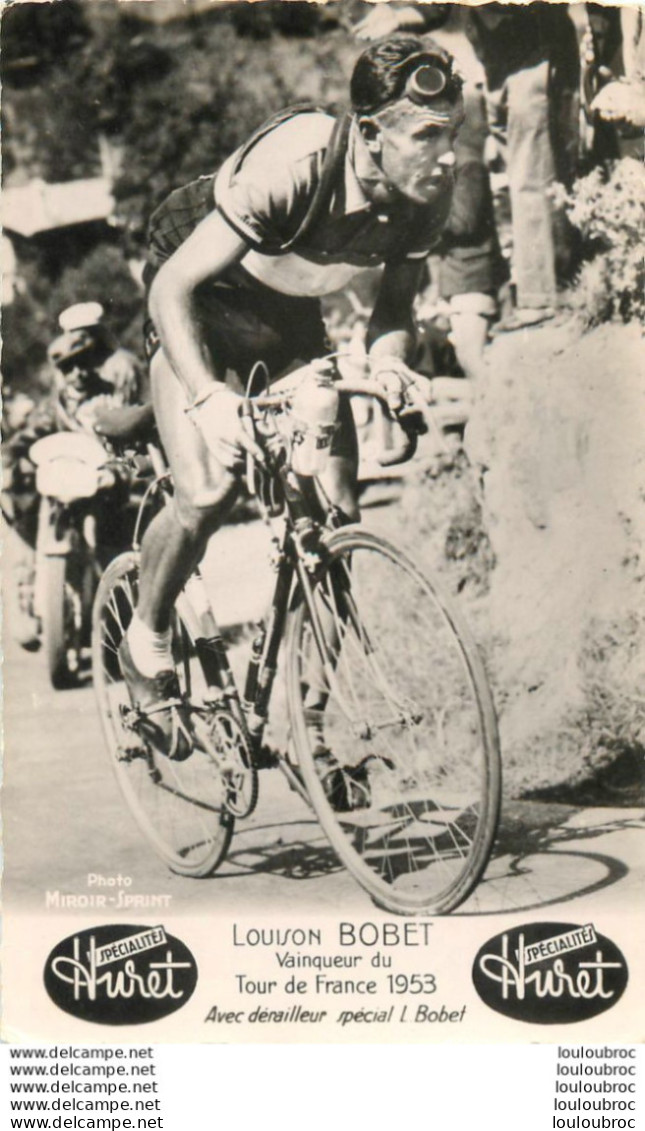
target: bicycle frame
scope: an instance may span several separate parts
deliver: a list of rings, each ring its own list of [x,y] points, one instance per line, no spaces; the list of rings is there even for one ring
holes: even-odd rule
[[[340,513],[327,498],[323,501],[327,517],[321,522],[314,517],[314,508],[299,479],[290,466],[269,450],[270,442],[265,451],[269,466],[268,475],[280,488],[286,520],[281,540],[275,539],[276,551],[274,562],[276,578],[271,602],[254,643],[241,696],[230,668],[223,638],[216,621],[199,566],[194,570],[177,600],[177,608],[190,636],[209,688],[205,707],[227,709],[233,713],[247,741],[255,769],[279,765],[294,788],[306,798],[300,778],[293,772],[286,758],[277,755],[263,746],[263,738],[278,661],[279,648],[284,637],[288,613],[297,584],[308,607],[314,639],[326,676],[333,680],[334,658],[325,636],[312,590],[312,573],[320,563],[321,537],[325,530],[337,528],[341,524]],[[144,511],[151,498],[160,493],[168,500],[171,476],[158,449],[148,444],[148,453],[156,476],[141,501],[135,530],[134,549],[138,549]],[[271,412],[282,407],[297,374],[291,374],[265,394],[245,402],[245,415],[253,417],[253,409]],[[341,381],[337,387],[348,394],[373,397],[385,405],[384,393],[375,383]],[[389,464],[407,460],[416,450],[416,433],[407,431],[400,444],[385,462]],[[410,400],[427,415],[427,408],[417,397]],[[252,465],[247,463],[247,485],[252,484]],[[259,499],[264,515],[268,518],[267,510]]]
[[[499,748],[492,700],[474,642],[450,601],[394,543],[343,520],[342,513],[331,505],[320,479],[294,473],[289,457],[295,434],[288,417],[292,394],[271,392],[254,399],[256,439],[265,454],[260,464],[247,460],[247,482],[273,535],[274,590],[253,642],[245,674],[236,682],[201,570],[194,569],[173,605],[174,726],[182,726],[189,745],[184,757],[169,756],[147,721],[147,708],[134,701],[119,669],[120,645],[137,605],[140,537],[150,500],[168,506],[172,492],[171,477],[157,449],[148,449],[155,475],[140,504],[133,549],[109,565],[95,601],[93,651],[99,707],[110,758],[129,809],[157,853],[180,875],[210,877],[226,857],[235,821],[249,816],[258,802],[258,770],[279,767],[293,790],[310,806],[341,862],[383,907],[412,914],[431,907],[439,914],[461,903],[480,877],[491,850],[499,807]],[[286,713],[269,717],[279,659],[286,690]],[[414,667],[407,662],[407,633],[419,633]],[[268,748],[274,726],[279,732],[279,751]]]
[[[326,527],[311,516],[311,507],[294,473],[283,466],[273,473],[282,486],[286,519],[281,541],[275,540],[274,567],[276,574],[271,600],[252,647],[241,694],[229,665],[225,642],[216,620],[200,568],[194,569],[177,600],[177,608],[190,636],[208,685],[207,708],[225,708],[233,712],[248,741],[255,770],[279,765],[293,787],[307,800],[307,795],[300,779],[293,771],[286,759],[263,747],[263,739],[278,662],[278,656],[294,591],[294,584],[299,584],[309,608],[320,654],[324,656],[325,642],[312,594],[310,570],[319,561],[318,552],[321,537]],[[133,542],[134,551],[139,551],[144,512],[155,495],[161,495],[166,506],[169,499],[170,474],[158,449],[148,444],[148,452],[155,474],[140,503]],[[329,504],[327,525],[331,528],[338,525],[337,509]]]

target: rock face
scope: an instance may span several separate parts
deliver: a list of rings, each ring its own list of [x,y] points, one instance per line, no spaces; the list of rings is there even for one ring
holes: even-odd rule
[[[583,336],[575,323],[500,336],[489,350],[489,378],[477,391],[476,408],[466,436],[471,461],[483,467],[484,521],[496,560],[485,601],[492,671],[496,686],[508,788],[514,795],[557,785],[604,781],[609,791],[625,787],[631,798],[642,768],[645,743],[644,543],[645,533],[645,374],[641,336],[637,325],[605,325]]]

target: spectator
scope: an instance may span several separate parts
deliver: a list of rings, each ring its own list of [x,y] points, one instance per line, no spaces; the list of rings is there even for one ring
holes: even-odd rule
[[[3,446],[4,480],[3,511],[8,519],[20,518],[28,541],[33,544],[37,503],[34,484],[34,470],[29,460],[29,449],[36,440],[58,431],[91,431],[106,411],[149,399],[146,395],[147,379],[143,368],[133,354],[126,350],[115,350],[101,321],[103,310],[99,303],[82,303],[68,308],[59,316],[59,326],[64,331],[53,340],[48,350],[49,360],[53,368],[52,385],[49,396],[22,415],[19,425],[12,428]],[[6,415],[5,426],[9,425],[11,417]]]
[[[465,88],[465,117],[455,149],[456,163],[455,188],[450,212],[443,240],[443,256],[440,262],[439,287],[441,296],[449,301],[451,337],[458,361],[466,376],[475,379],[482,374],[483,353],[491,324],[497,313],[497,292],[507,277],[506,265],[501,255],[497,236],[489,177],[484,155],[487,132],[485,107],[482,92],[476,87],[468,84]]]
[[[50,344],[48,355],[54,369],[54,385],[58,395],[58,402],[54,407],[61,427],[73,430],[92,425],[91,416],[95,415],[103,405],[109,405],[109,401],[98,402],[95,398],[101,396],[114,399],[115,405],[133,404],[144,399],[145,370],[134,354],[123,348],[115,346],[103,322],[104,309],[98,302],[76,304],[64,310],[59,317],[59,325],[63,333]],[[75,406],[81,402],[87,406],[77,419]],[[70,413],[65,413],[66,407],[70,408]]]
[[[490,128],[505,156],[509,178],[513,239],[513,270],[518,306],[499,328],[514,329],[539,323],[554,316],[556,304],[556,254],[553,216],[548,192],[556,176],[570,184],[574,172],[577,147],[573,122],[577,115],[576,102],[579,83],[579,60],[575,30],[563,4],[533,3],[527,6],[492,3],[464,11],[464,28],[482,64],[485,75]],[[401,26],[418,28],[421,19],[426,30],[433,30],[446,20],[452,5],[430,5],[390,6],[390,17],[396,16]],[[379,33],[377,9],[356,27],[361,38]]]
[[[592,101],[591,108],[603,121],[613,123],[619,127],[626,127],[629,134],[629,127],[640,134],[640,157],[643,150],[641,131],[645,128],[645,16],[642,8],[634,7],[620,9],[620,23],[622,35],[623,76],[612,75],[612,71],[607,71],[608,83],[601,88]]]

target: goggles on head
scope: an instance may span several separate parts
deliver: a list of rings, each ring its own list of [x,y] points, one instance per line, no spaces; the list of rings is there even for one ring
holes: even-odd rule
[[[448,79],[444,72],[437,67],[429,63],[423,63],[411,72],[406,81],[404,91],[404,95],[414,102],[420,105],[426,105],[434,100],[445,90],[448,83]]]
[[[417,105],[435,110],[437,120],[449,122],[450,118],[449,112],[436,110],[435,103],[443,94],[450,102],[454,101],[461,88],[461,83],[459,77],[448,72],[440,67],[426,52],[411,55],[396,65],[394,69],[409,71],[403,87],[398,94],[376,109],[376,112],[404,98],[408,99]]]

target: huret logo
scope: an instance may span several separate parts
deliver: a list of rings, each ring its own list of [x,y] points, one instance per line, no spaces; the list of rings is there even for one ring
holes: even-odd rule
[[[163,926],[104,925],[79,932],[61,941],[51,952],[45,965],[44,980],[47,993],[59,1008],[82,1020],[111,1025],[139,1024],[158,1020],[181,1008],[191,997],[197,983],[197,967],[191,952],[180,940],[166,933]]]
[[[628,973],[626,961],[617,946],[610,940],[597,932],[592,924],[580,926],[560,923],[533,923],[506,931],[490,939],[478,952],[472,970],[473,981],[480,998],[492,1009],[514,1019],[539,1024],[561,1024],[586,1020],[612,1007],[620,999],[627,985]]]

